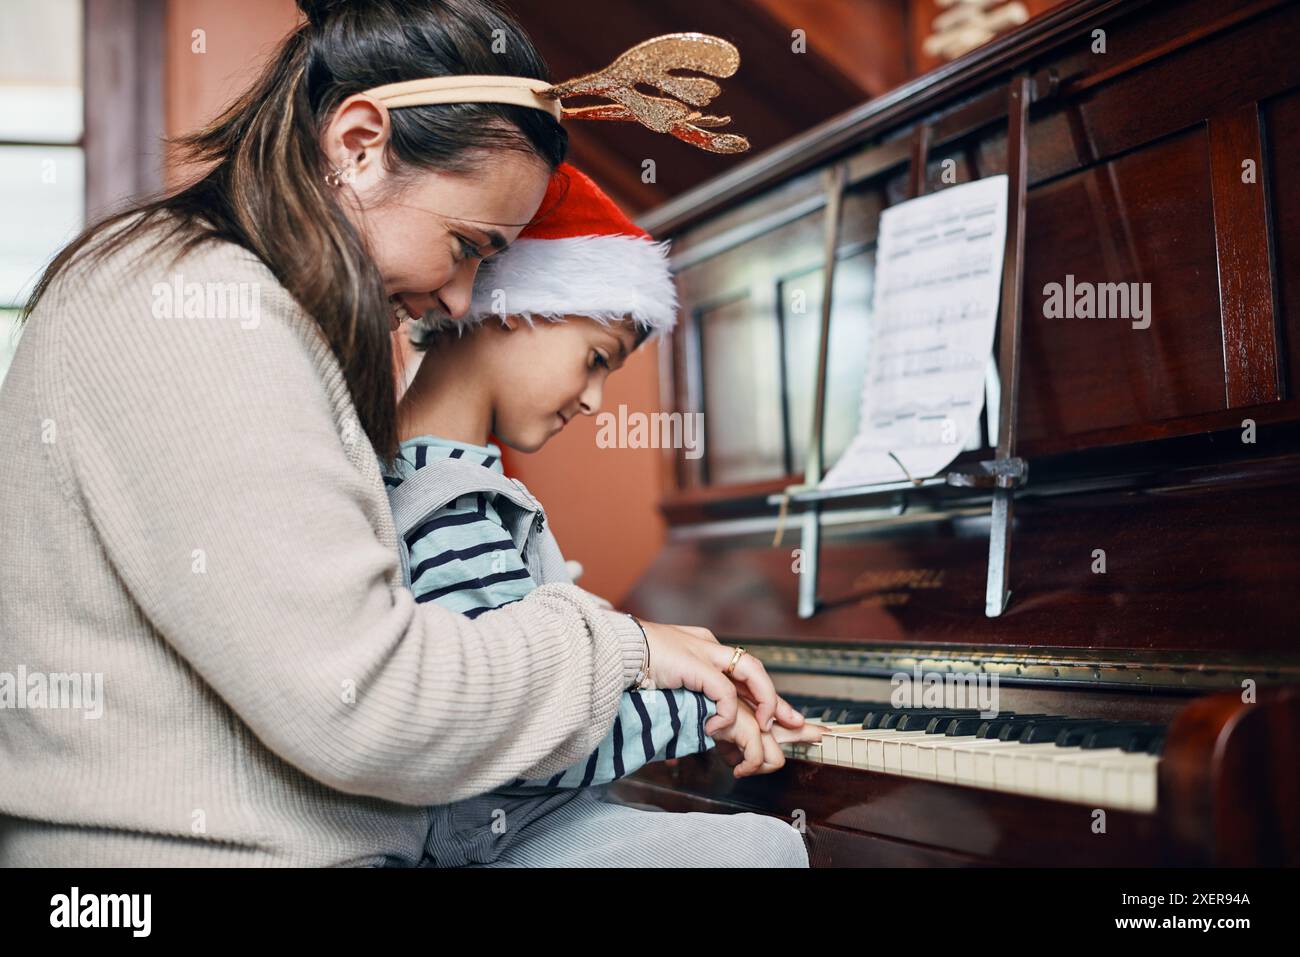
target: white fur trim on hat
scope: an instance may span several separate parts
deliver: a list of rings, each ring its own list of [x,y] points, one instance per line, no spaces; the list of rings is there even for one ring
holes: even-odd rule
[[[671,329],[676,322],[677,296],[668,261],[668,243],[627,235],[596,235],[556,239],[519,239],[503,252],[486,260],[478,271],[467,322],[480,322],[488,315],[557,318],[569,315],[581,315],[605,322],[629,319],[652,330],[656,337]]]

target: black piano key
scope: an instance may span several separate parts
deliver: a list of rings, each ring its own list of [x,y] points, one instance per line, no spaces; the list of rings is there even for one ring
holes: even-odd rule
[[[904,710],[891,707],[887,709],[881,709],[874,712],[870,716],[874,721],[872,727],[875,729],[886,729],[893,728],[906,712]]]
[[[894,708],[882,718],[878,726],[882,729],[904,730],[899,726],[906,720],[910,719],[917,722],[913,730],[920,730],[925,722],[918,719],[935,716],[941,713],[948,713],[955,716],[960,713],[954,709],[914,708]]]
[[[902,731],[917,731],[926,730],[931,721],[939,717],[957,718],[970,716],[979,713],[968,710],[951,710],[925,709],[903,715],[895,725],[895,730]]]
[[[863,722],[863,728],[867,730],[879,729],[882,721],[893,713],[893,709],[889,707],[883,707],[877,706],[869,710]]]
[[[890,707],[887,703],[858,701],[849,699],[834,699],[806,696],[792,696],[786,695],[786,699],[806,720],[817,723],[853,724],[862,723],[872,708],[886,710]]]
[[[862,724],[872,707],[880,707],[879,703],[845,700],[833,702],[824,720],[838,724]]]
[[[1158,728],[1153,730],[1139,729],[1118,745],[1122,750],[1132,753],[1147,751],[1148,747],[1153,739],[1164,737],[1165,728]]]
[[[1052,717],[1031,722],[1030,726],[1024,729],[1019,740],[1023,743],[1030,744],[1055,742],[1060,734],[1067,731],[1098,730],[1107,724],[1105,720],[1092,719]]]
[[[997,718],[982,722],[975,735],[982,738],[1000,738],[1003,732],[1012,733],[1014,728],[1014,738],[1004,738],[1004,740],[1018,740],[1020,734],[1027,725],[1034,720],[1041,720],[1054,717],[1046,714],[1028,714],[1005,718]]]
[[[1100,729],[1086,736],[1080,745],[1086,749],[1094,749],[1119,747],[1126,751],[1136,751],[1143,750],[1153,737],[1164,733],[1163,726],[1137,722],[1119,723],[1112,727]]]
[[[972,717],[962,718],[949,722],[944,733],[949,736],[965,736],[976,735],[983,724],[988,720],[1005,720],[1016,716],[1016,712],[1000,712],[992,719],[987,719],[977,714]]]
[[[979,712],[972,712],[967,715],[961,716],[943,716],[933,718],[926,728],[927,733],[940,734],[951,736],[966,736],[973,735],[984,720],[992,720],[981,717]],[[998,719],[1013,717],[1015,712],[999,712],[993,718]]]
[[[1114,730],[1116,722],[1104,720],[1081,720],[1059,726],[1054,734],[1046,726],[1035,734],[1032,728],[1030,733],[1038,744],[1049,739],[1059,747],[1068,747],[1077,748],[1092,734],[1104,731]]]
[[[832,705],[815,705],[802,714],[812,722],[821,722],[824,724],[828,724],[834,716],[840,713],[840,709]]]
[[[1110,722],[1104,720],[1077,718],[1051,718],[1033,722],[1030,727],[1025,729],[1020,739],[1024,744],[1056,742],[1061,735],[1067,733],[1067,740],[1071,740],[1075,732],[1100,730]],[[1077,746],[1077,739],[1073,742]]]
[[[863,722],[869,709],[867,703],[850,701],[845,703],[837,717],[837,723],[846,724],[859,724]]]
[[[867,720],[873,715],[880,715],[893,709],[887,702],[870,701],[872,702],[859,702],[858,705],[865,713]]]
[[[1062,747],[1084,747],[1086,742],[1096,735],[1111,735],[1122,734],[1127,730],[1136,730],[1141,727],[1141,722],[1125,722],[1106,720],[1097,720],[1063,727],[1056,736],[1055,743]]]
[[[880,718],[890,710],[887,703],[875,702],[867,702],[862,705],[863,711],[860,723],[862,724],[864,729],[868,729],[875,728],[878,724]]]
[[[896,725],[897,721],[901,719],[902,715],[893,709],[874,711],[864,723],[864,729],[871,730],[881,730],[890,728]]]
[[[828,699],[824,698],[810,702],[807,715],[815,715],[822,720],[831,720],[852,703],[836,699]]]
[[[1165,734],[1159,734],[1151,739],[1144,751],[1149,754],[1158,755],[1162,753],[1165,740]]]
[[[1003,741],[1023,741],[1026,734],[1033,730],[1036,722],[1030,721],[1021,722],[1013,720],[1002,723],[995,733],[987,735]]]

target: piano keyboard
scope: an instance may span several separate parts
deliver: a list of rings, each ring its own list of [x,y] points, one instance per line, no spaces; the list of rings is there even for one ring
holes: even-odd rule
[[[802,697],[786,697],[810,721],[829,727],[819,744],[783,745],[786,755],[805,760],[1109,808],[1148,813],[1156,810],[1157,772],[1166,727],[1148,722],[1076,718],[1057,715],[1002,712],[992,719],[982,718],[977,710],[894,707],[888,703]]]

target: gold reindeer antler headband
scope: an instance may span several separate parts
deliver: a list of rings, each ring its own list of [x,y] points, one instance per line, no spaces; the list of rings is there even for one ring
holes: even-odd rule
[[[733,44],[713,36],[696,33],[678,33],[652,38],[626,51],[604,69],[554,85],[534,78],[472,75],[420,79],[384,85],[364,92],[391,109],[430,104],[493,102],[524,106],[546,111],[557,119],[634,120],[657,132],[665,132],[696,147],[718,153],[746,152],[750,144],[744,136],[710,131],[730,123],[730,117],[703,115],[695,107],[705,107],[722,91],[717,83],[705,78],[673,75],[670,70],[685,69],[723,78],[733,76],[739,65],[739,52]],[[606,104],[574,108],[564,107],[562,97],[597,96],[613,101]],[[638,84],[651,84],[669,97],[648,96],[635,89]]]

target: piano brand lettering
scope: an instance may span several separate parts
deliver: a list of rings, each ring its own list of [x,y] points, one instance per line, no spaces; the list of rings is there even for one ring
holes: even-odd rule
[[[1044,286],[1043,318],[1097,318],[1101,319],[1112,318],[1131,319],[1132,328],[1144,330],[1150,327],[1151,283],[1108,283],[1076,282],[1073,274],[1067,274],[1064,283],[1049,283]]]
[[[59,928],[131,928],[133,937],[148,937],[151,932],[151,894],[95,894],[81,895],[78,886],[72,886],[70,894],[56,894],[51,899],[50,927]]]
[[[619,404],[617,413],[603,412],[597,415],[598,429],[596,443],[599,448],[684,448],[687,459],[696,459],[702,455],[703,413],[628,412],[627,405]]]
[[[867,595],[858,602],[859,607],[892,607],[907,604],[910,600],[911,594],[907,592],[881,592],[876,594]]]
[[[99,719],[103,712],[103,673],[56,673],[28,672],[25,666],[20,665],[16,673],[0,672],[0,709],[53,709],[84,710],[83,719]]]
[[[998,675],[969,672],[923,672],[919,665],[914,665],[911,673],[897,672],[891,678],[891,705],[895,708],[969,709],[978,711],[983,718],[994,718],[999,712]]]
[[[864,571],[854,579],[854,588],[887,591],[898,589],[914,590],[919,589],[933,589],[942,587],[944,572],[939,569],[889,569]]]
[[[242,329],[256,329],[260,324],[260,284],[251,282],[228,283],[208,282],[185,282],[182,273],[174,275],[171,283],[159,282],[152,286],[152,316],[160,319],[189,318],[198,319],[238,319]]]

